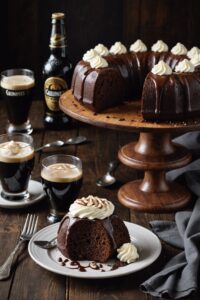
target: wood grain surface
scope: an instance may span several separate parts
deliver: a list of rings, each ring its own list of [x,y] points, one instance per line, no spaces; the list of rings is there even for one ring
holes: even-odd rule
[[[70,116],[80,121],[93,125],[105,128],[123,130],[133,132],[137,131],[142,132],[163,132],[178,133],[187,131],[200,130],[200,119],[196,118],[188,121],[178,122],[152,122],[144,121],[141,112],[141,101],[136,101],[124,102],[123,104],[113,108],[110,108],[100,113],[96,113],[89,108],[83,106],[81,102],[77,101],[73,95],[71,89],[62,95],[59,103],[61,110]]]
[[[137,134],[98,128],[74,121],[73,127],[66,131],[53,131],[45,132],[42,125],[42,104],[38,101],[33,103],[31,114],[31,121],[34,128],[33,139],[36,147],[56,139],[65,139],[75,136],[79,134],[87,136],[90,143],[78,146],[67,146],[60,149],[47,149],[42,153],[37,153],[35,165],[32,178],[37,179],[40,175],[41,163],[41,159],[49,155],[56,153],[62,153],[78,155],[83,160],[84,182],[79,196],[85,196],[89,194],[93,194],[110,199],[116,206],[116,212],[122,219],[136,223],[149,228],[149,222],[156,219],[161,220],[174,220],[174,213],[157,214],[143,213],[136,212],[125,207],[120,204],[117,199],[117,191],[120,186],[127,182],[141,177],[141,172],[121,165],[116,172],[116,176],[118,180],[117,185],[110,188],[98,188],[95,183],[96,178],[105,173],[109,161],[116,158],[119,147],[132,141],[138,138]],[[158,272],[171,257],[179,252],[178,250],[163,243],[162,253],[159,259],[149,267],[139,272],[123,277],[113,279],[99,280],[84,280],[66,277],[55,274],[43,269],[34,263],[25,251],[15,269],[11,278],[4,281],[0,281],[0,300],[36,300],[40,299],[45,300],[103,300],[107,299],[126,300],[152,300],[157,298],[146,295],[140,291],[139,284],[152,275]],[[39,214],[39,230],[47,225],[46,216],[48,212],[48,204],[45,200],[33,206],[19,210],[11,210],[0,208],[0,265],[15,246],[22,225],[28,212]],[[5,133],[6,118],[5,111],[0,103],[0,133]],[[195,300],[199,299],[199,295],[185,298],[187,300]]]

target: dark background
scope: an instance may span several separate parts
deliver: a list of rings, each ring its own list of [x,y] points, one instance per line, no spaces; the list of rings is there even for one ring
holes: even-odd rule
[[[36,75],[37,89],[37,97],[41,99],[42,91],[42,80],[41,73],[42,67],[49,54],[48,44],[49,45],[51,14],[52,12],[61,11],[66,13],[66,26],[69,55],[73,64],[80,60],[84,52],[93,47],[100,42],[109,47],[116,41],[121,41],[127,46],[140,37],[149,47],[159,39],[163,40],[171,47],[178,41],[184,43],[188,49],[194,46],[200,46],[200,0],[103,0],[99,1],[91,0],[8,0],[5,1],[0,1],[0,35],[1,39],[0,48],[0,70],[16,67],[24,67],[33,69]]]

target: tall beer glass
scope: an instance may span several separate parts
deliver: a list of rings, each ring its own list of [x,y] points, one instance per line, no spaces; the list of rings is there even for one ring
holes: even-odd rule
[[[7,111],[9,124],[8,123],[7,132],[10,133],[26,133],[30,134],[33,130],[30,122],[28,118],[29,112],[31,106],[33,95],[33,91],[35,84],[34,74],[33,71],[26,69],[9,69],[1,73],[1,84],[2,92],[6,107]]]

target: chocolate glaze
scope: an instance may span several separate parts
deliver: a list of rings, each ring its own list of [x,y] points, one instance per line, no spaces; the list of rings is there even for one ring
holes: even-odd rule
[[[198,99],[200,98],[200,77],[197,72],[193,73],[173,73],[170,75],[156,75],[150,72],[147,76],[145,80],[142,97],[142,112],[144,119],[149,120],[184,120],[191,116],[194,116],[200,113],[200,108]]]
[[[111,240],[112,240],[113,246],[113,247],[116,251],[117,248],[117,244],[114,236],[114,230],[113,226],[111,222],[111,219],[110,218],[106,218],[103,223],[103,225],[107,231],[109,235]]]
[[[83,95],[84,83],[87,76],[90,72],[91,71],[91,67],[90,67],[89,63],[87,63],[83,61],[81,61],[77,66],[75,69],[73,76],[73,89],[74,95],[77,100],[82,101],[83,97]]]
[[[72,92],[74,92],[74,87],[76,79],[77,74],[78,74],[85,65],[84,61],[82,61],[78,63],[75,68],[73,74],[71,86]]]
[[[132,96],[131,84],[130,71],[129,62],[129,58],[127,54],[122,54],[118,55],[109,55],[104,58],[107,60],[109,67],[110,67],[118,71],[120,75],[123,80],[123,85],[124,83],[125,89],[124,100],[131,99],[133,95]]]

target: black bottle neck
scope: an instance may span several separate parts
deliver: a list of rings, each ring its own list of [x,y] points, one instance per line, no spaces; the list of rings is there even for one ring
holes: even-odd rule
[[[52,19],[52,28],[51,32],[50,43],[49,48],[50,46],[50,51],[53,55],[62,57],[66,57],[67,55],[66,37],[65,28],[65,24],[64,19]]]
[[[67,57],[67,47],[57,48],[51,48],[50,46],[50,51],[53,56],[65,58]]]

